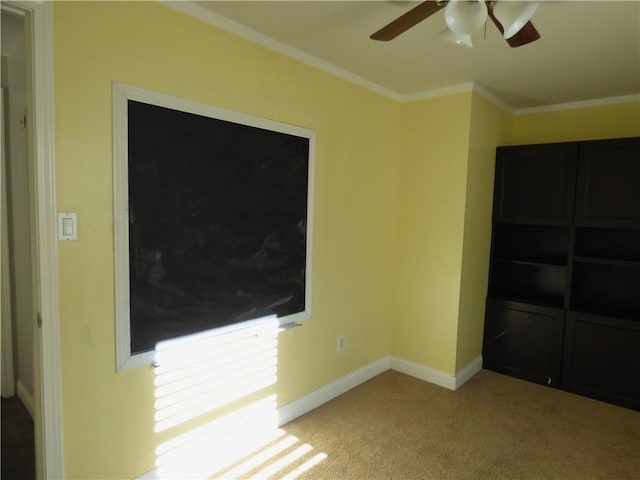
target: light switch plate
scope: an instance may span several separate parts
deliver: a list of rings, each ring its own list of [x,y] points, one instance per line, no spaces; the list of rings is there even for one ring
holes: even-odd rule
[[[60,241],[77,240],[77,213],[62,212],[58,212],[58,238]]]

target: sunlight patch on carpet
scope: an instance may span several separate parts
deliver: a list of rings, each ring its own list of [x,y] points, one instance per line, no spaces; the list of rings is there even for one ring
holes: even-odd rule
[[[187,478],[191,479],[222,478],[227,479],[246,478],[267,479],[275,476],[294,480],[326,459],[328,455],[317,451],[309,444],[279,428],[277,397],[269,388],[277,382],[278,340],[279,325],[275,317],[221,335],[209,332],[158,344],[156,357],[155,400],[155,433],[166,435],[177,428],[176,436],[156,447],[156,468],[148,478]],[[223,412],[236,402],[253,402],[184,432],[182,425],[218,411]]]

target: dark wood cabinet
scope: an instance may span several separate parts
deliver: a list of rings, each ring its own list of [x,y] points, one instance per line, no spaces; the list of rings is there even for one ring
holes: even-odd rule
[[[558,144],[499,147],[496,153],[496,174],[490,271],[483,350],[484,366],[490,369],[640,410],[640,138]]]
[[[493,248],[489,296],[495,298],[514,300],[544,306],[563,308],[567,281],[567,266],[570,231],[569,227],[536,225],[510,224],[494,224],[493,235]]]
[[[585,226],[640,227],[640,138],[616,139],[615,140],[584,142],[579,145],[579,158],[575,221],[576,225]]]
[[[578,145],[574,143],[567,144],[551,144],[516,147],[498,147],[496,159],[496,174],[494,204],[494,220],[512,222],[568,225],[572,224],[576,166]]]
[[[575,231],[575,242],[573,262],[573,278],[571,289],[570,309],[574,310],[624,318],[640,319],[640,229],[589,228],[577,227]]]
[[[640,410],[640,322],[636,320],[628,320],[612,317],[569,311],[567,315],[563,362],[562,385],[570,391],[635,409]]]
[[[544,307],[524,303],[488,298],[487,303],[487,320],[484,339],[484,367],[541,384],[558,385],[560,380],[560,373],[564,317],[564,309]]]

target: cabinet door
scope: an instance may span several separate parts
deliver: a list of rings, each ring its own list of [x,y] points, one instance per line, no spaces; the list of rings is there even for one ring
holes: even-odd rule
[[[633,227],[640,228],[640,137],[634,138],[584,142],[580,143],[575,218],[577,226]]]
[[[543,384],[559,385],[563,328],[564,328],[564,310],[531,305],[518,302],[504,301],[488,298],[487,303],[484,338],[483,366],[488,369]]]
[[[577,150],[577,143],[564,143],[522,146],[498,147],[496,154],[496,173],[494,207],[494,221],[521,223],[538,223],[558,225],[571,225],[573,217]]]
[[[640,320],[635,321],[569,311],[567,317],[562,378],[563,386],[570,391],[624,406],[640,410]]]

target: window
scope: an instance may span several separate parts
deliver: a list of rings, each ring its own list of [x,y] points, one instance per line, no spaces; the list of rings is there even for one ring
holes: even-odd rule
[[[309,318],[311,297],[311,245],[314,133],[310,130],[119,84],[114,84],[114,232],[115,236],[117,371],[153,362],[155,346],[158,342],[188,335],[221,332],[263,319],[277,317],[281,325]]]

